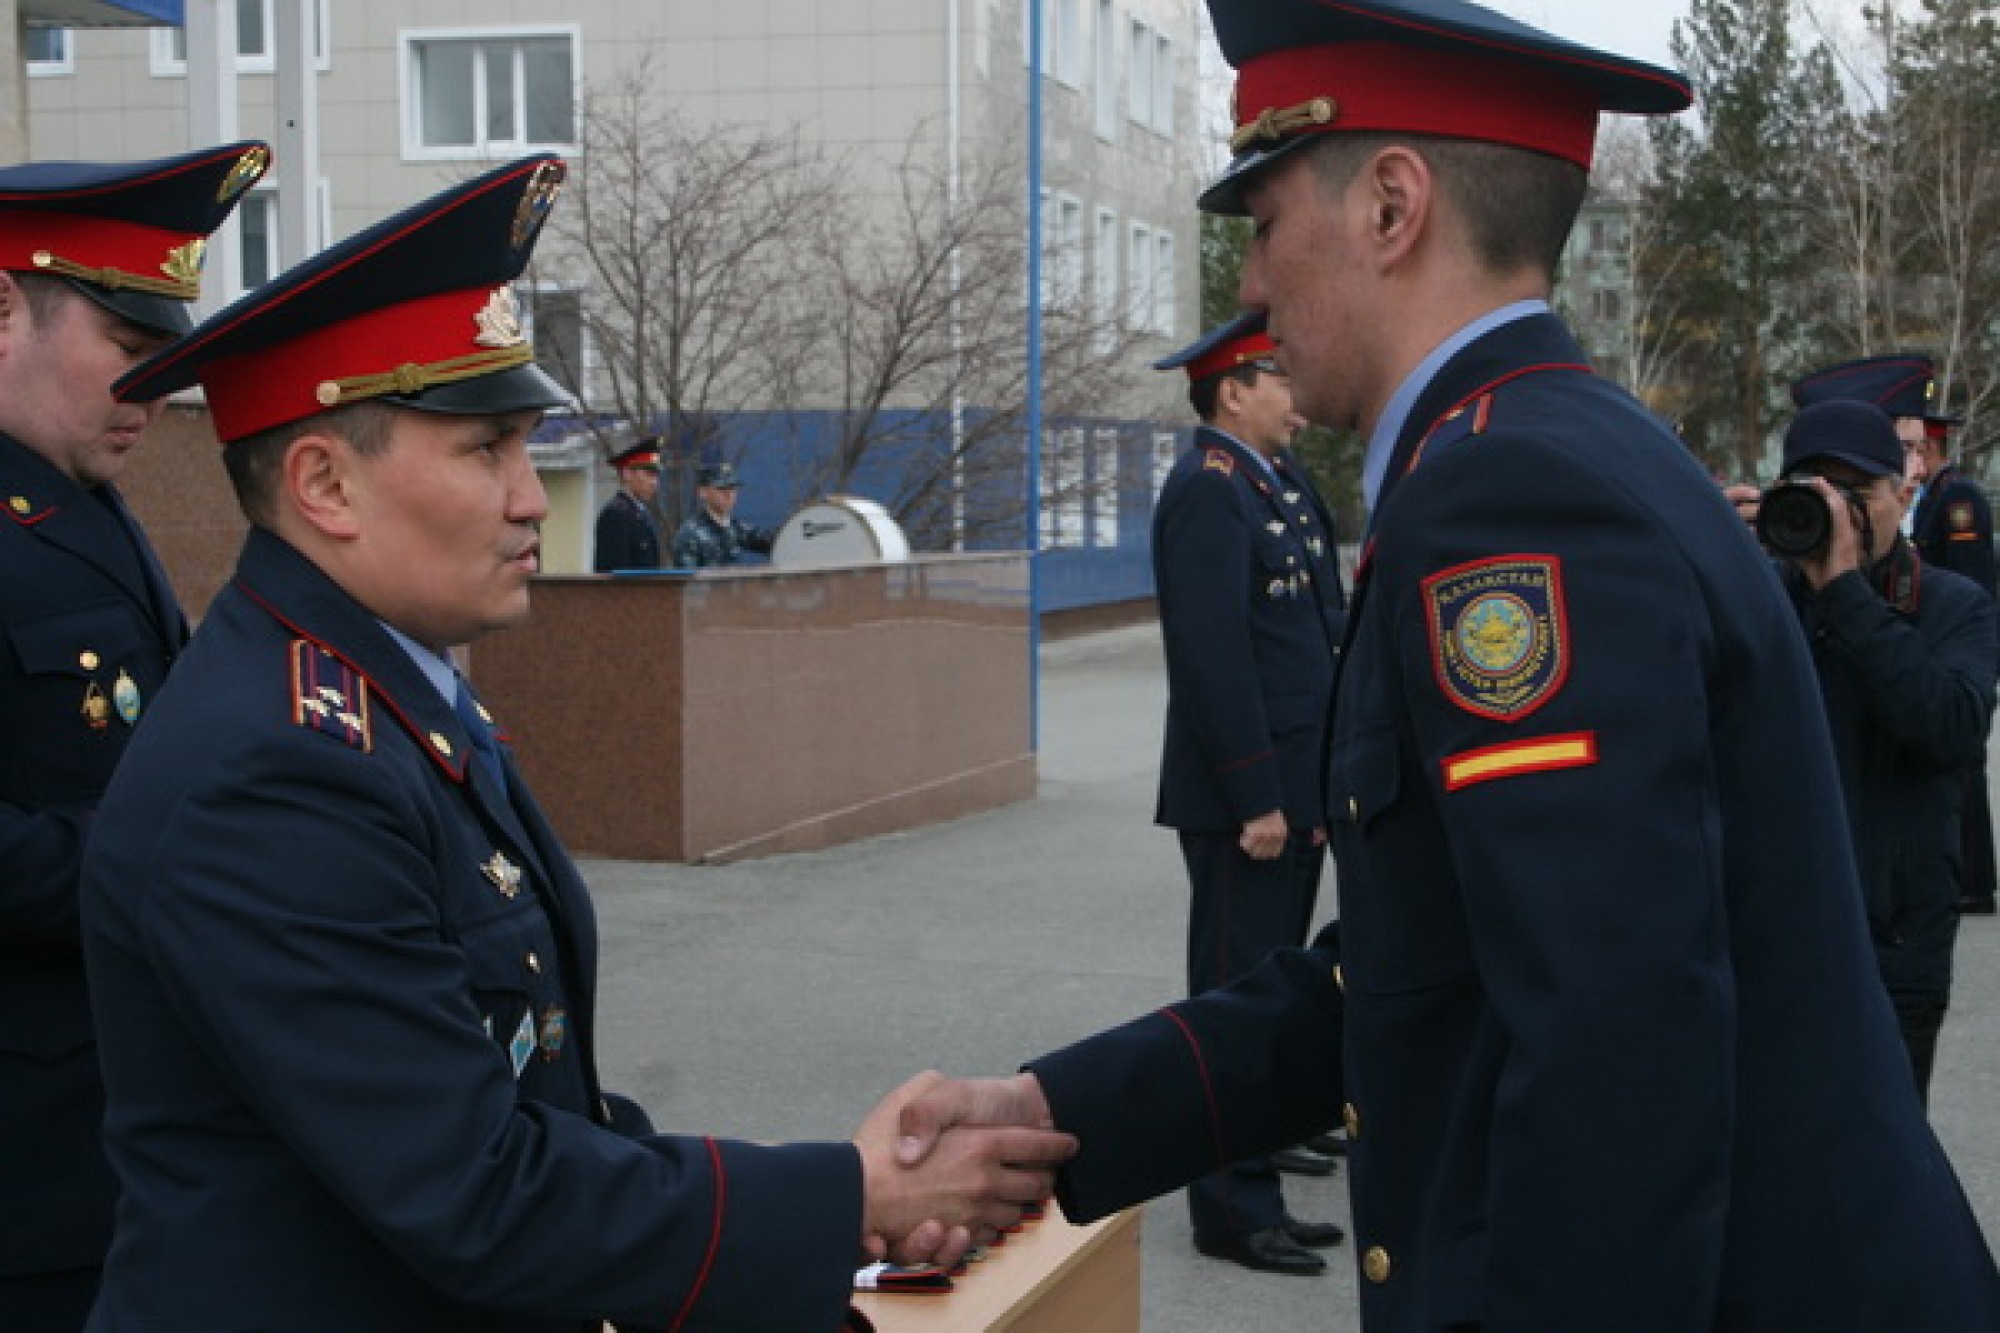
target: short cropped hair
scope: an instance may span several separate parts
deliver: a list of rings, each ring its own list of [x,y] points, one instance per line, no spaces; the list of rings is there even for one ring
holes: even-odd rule
[[[1190,382],[1188,393],[1190,404],[1199,420],[1205,423],[1212,423],[1218,409],[1221,384],[1225,380],[1232,380],[1247,387],[1254,384],[1258,375],[1263,373],[1255,363],[1246,363]]]
[[[1322,136],[1322,142],[1309,149],[1320,186],[1330,197],[1349,187],[1362,166],[1377,150],[1398,143],[1415,149],[1429,163],[1454,213],[1461,218],[1477,257],[1490,274],[1512,273],[1526,266],[1553,278],[1588,189],[1588,173],[1574,163],[1525,149],[1475,141],[1427,136],[1364,133]]]
[[[387,449],[397,408],[386,404],[364,400],[291,422],[231,442],[224,447],[224,462],[243,515],[253,523],[268,528],[273,524],[282,458],[291,444],[305,434],[322,432],[338,436],[364,457],[378,455]]]

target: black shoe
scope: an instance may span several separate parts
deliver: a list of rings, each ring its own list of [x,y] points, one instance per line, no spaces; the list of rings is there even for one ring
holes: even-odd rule
[[[1328,1248],[1340,1245],[1345,1240],[1345,1232],[1338,1223],[1304,1221],[1287,1213],[1282,1216],[1281,1230],[1297,1245],[1312,1249]]]
[[[1996,902],[1994,897],[1965,896],[1959,899],[1956,905],[1958,912],[1962,915],[1994,915],[1996,911]]]
[[[1305,1176],[1322,1177],[1333,1174],[1337,1166],[1336,1159],[1316,1153],[1302,1147],[1289,1147],[1270,1154],[1269,1161],[1276,1170],[1289,1174]]]
[[[1330,1157],[1343,1157],[1347,1155],[1347,1140],[1341,1135],[1331,1131],[1311,1136],[1301,1141],[1301,1146],[1313,1152]]]
[[[1327,1263],[1321,1256],[1295,1243],[1280,1226],[1211,1239],[1195,1238],[1195,1248],[1204,1255],[1233,1262],[1250,1269],[1288,1275],[1310,1276],[1323,1274]]]

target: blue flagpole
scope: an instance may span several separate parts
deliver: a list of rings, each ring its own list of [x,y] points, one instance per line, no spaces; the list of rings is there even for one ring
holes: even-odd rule
[[[1027,530],[1029,557],[1029,742],[1032,754],[1039,752],[1040,684],[1041,546],[1040,542],[1042,459],[1042,279],[1043,73],[1045,0],[1025,0],[1029,11],[1028,163],[1027,208],[1028,271],[1027,282],[1027,429],[1028,433]]]

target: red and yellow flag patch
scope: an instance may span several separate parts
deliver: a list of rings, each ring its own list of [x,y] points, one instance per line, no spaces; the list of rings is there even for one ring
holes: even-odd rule
[[[1446,790],[1453,791],[1497,779],[1594,765],[1598,760],[1597,739],[1593,731],[1520,740],[1447,757],[1442,764]]]

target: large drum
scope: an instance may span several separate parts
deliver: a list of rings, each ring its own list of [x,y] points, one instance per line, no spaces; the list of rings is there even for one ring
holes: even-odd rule
[[[834,495],[806,504],[783,523],[772,544],[771,563],[775,566],[796,569],[835,567],[907,560],[911,552],[904,531],[881,505],[863,497]]]

